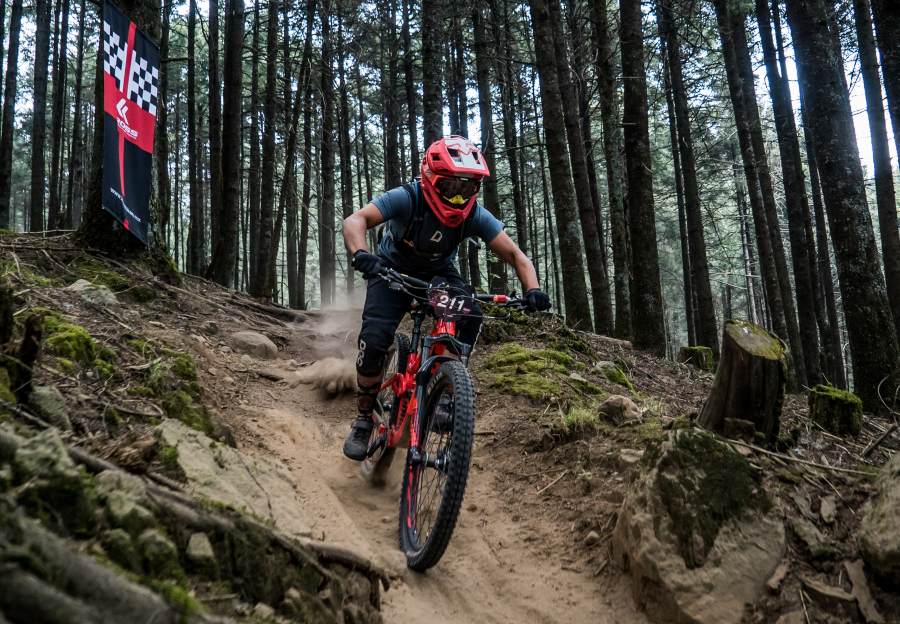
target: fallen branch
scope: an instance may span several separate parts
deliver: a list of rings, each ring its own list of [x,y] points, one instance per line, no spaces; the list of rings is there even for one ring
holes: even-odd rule
[[[773,457],[821,469],[826,471],[839,472],[868,477],[872,477],[874,473],[865,471],[826,465],[808,460],[793,457],[765,449],[752,444],[728,438],[725,438],[728,442],[742,446]]]
[[[898,427],[897,423],[894,423],[885,431],[862,451],[862,457],[867,457],[891,435]]]
[[[553,481],[536,492],[536,495],[540,495],[554,485],[560,481],[569,472],[567,468],[556,478]]]

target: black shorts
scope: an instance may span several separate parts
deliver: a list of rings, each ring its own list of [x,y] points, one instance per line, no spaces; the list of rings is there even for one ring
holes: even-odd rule
[[[357,362],[357,369],[361,374],[376,375],[383,365],[385,355],[391,346],[398,326],[410,308],[412,298],[406,293],[390,289],[388,282],[381,278],[374,278],[367,281],[366,298],[362,314],[362,325],[359,337],[360,356]],[[457,323],[458,339],[470,345],[474,345],[482,323],[481,310],[476,302],[469,316],[463,318]],[[412,275],[416,277],[428,281],[435,277],[445,278],[452,287],[470,290],[470,286],[464,282],[456,268],[450,264],[448,268],[433,275]]]

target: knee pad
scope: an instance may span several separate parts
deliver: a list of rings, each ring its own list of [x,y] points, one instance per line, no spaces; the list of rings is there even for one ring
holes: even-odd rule
[[[359,351],[356,363],[357,374],[367,377],[375,377],[381,375],[385,363],[386,355],[386,351],[369,347],[364,339],[359,339]]]

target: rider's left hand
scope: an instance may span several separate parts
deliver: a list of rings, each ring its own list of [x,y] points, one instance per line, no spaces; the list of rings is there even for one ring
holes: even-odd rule
[[[539,288],[531,288],[525,294],[525,301],[528,311],[544,311],[551,308],[551,302],[549,296]]]
[[[382,270],[383,266],[379,257],[376,255],[360,249],[353,254],[351,263],[354,268],[366,277],[375,276]]]

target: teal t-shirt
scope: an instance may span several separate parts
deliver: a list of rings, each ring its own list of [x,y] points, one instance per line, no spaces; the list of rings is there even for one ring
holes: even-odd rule
[[[460,242],[465,238],[475,236],[489,244],[504,228],[504,224],[477,202],[472,213],[460,228],[451,228],[442,224],[419,196],[421,192],[419,180],[415,180],[409,184],[412,194],[401,186],[388,191],[372,201],[385,220],[385,231],[378,248],[378,254],[397,270],[414,274],[434,274],[448,268],[455,260]],[[420,200],[424,204],[416,207]]]

